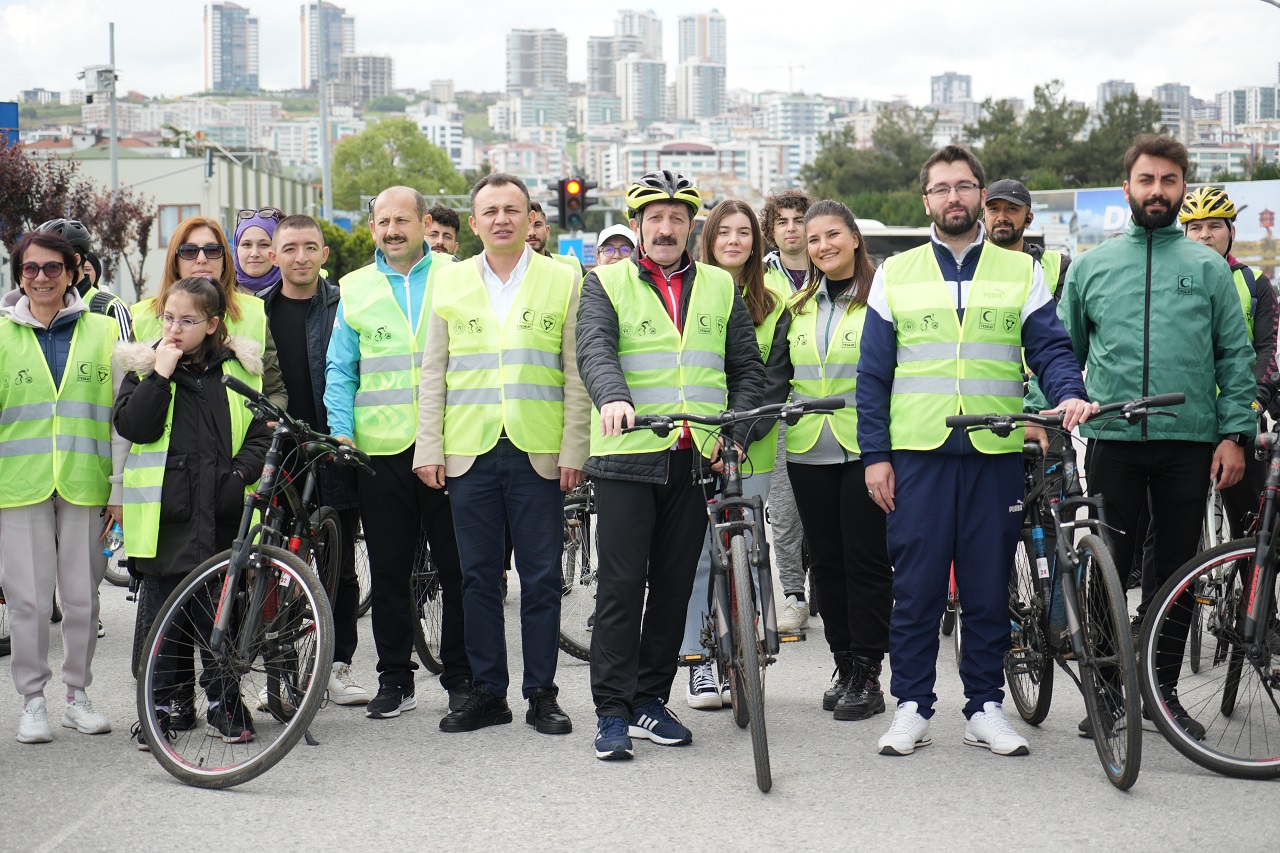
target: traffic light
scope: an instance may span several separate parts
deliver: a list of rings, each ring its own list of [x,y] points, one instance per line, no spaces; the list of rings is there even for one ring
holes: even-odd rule
[[[561,228],[571,231],[581,231],[583,227],[583,219],[586,208],[598,202],[590,196],[589,191],[597,187],[597,183],[576,177],[561,178],[558,184],[558,201],[559,221]]]

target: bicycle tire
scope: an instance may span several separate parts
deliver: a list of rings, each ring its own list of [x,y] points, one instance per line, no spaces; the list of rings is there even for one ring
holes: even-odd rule
[[[1081,559],[1079,609],[1086,655],[1079,665],[1082,691],[1093,734],[1092,740],[1109,781],[1119,790],[1127,790],[1136,782],[1141,766],[1141,704],[1126,597],[1110,551],[1099,536],[1091,534],[1082,537],[1076,547]]]
[[[763,672],[758,623],[753,593],[752,570],[748,557],[745,536],[739,533],[730,539],[730,559],[733,573],[734,605],[731,618],[735,645],[732,682],[736,685],[734,706],[744,705],[747,711],[757,786],[763,792],[768,792],[772,785],[772,780],[764,712]]]
[[[363,531],[361,525],[355,536],[355,561],[356,573],[360,589],[360,597],[357,618],[362,617],[368,613],[371,607],[372,599],[372,585],[367,548]]]
[[[341,574],[343,545],[339,517],[337,511],[327,506],[321,506],[313,512],[309,520],[309,525],[311,532],[311,541],[304,544],[305,555],[298,555],[312,567],[326,592],[331,607],[336,606],[337,590]]]
[[[413,624],[414,647],[423,666],[430,672],[437,675],[443,673],[444,669],[440,651],[443,607],[443,595],[438,569],[430,554],[430,549],[424,533],[421,537],[410,582],[413,611]]]
[[[1025,537],[1020,539],[1016,549],[1009,584],[1009,604],[1011,631],[1011,646],[1003,661],[1009,693],[1022,719],[1029,724],[1038,726],[1047,718],[1052,701],[1055,666],[1055,658],[1049,644],[1043,617],[1044,610],[1037,606],[1039,580],[1026,545]]]
[[[160,608],[146,640],[147,652],[137,690],[137,706],[142,732],[153,756],[169,774],[190,786],[225,789],[254,779],[278,763],[305,733],[324,698],[333,654],[333,617],[322,587],[310,568],[287,550],[254,544],[238,590],[231,591],[230,606],[234,608],[228,642],[235,644],[254,595],[261,596],[261,623],[242,660],[219,661],[206,636],[191,627],[191,616],[200,613],[202,619],[212,620],[227,573],[231,552],[227,550],[205,561],[183,580]],[[315,659],[304,694],[290,720],[277,726],[254,720],[245,699],[254,707],[263,682],[271,643],[281,645],[295,642],[306,637]],[[192,667],[198,683],[206,687],[194,694],[197,724],[192,730],[168,732],[160,727],[155,708],[164,706],[172,694],[156,695],[157,677],[165,672],[187,677],[182,657],[171,658],[175,639],[189,642],[202,652]],[[207,692],[220,685],[223,699],[238,700],[254,735],[242,742],[228,743],[218,735],[208,736],[200,718],[203,709],[208,720]]]
[[[130,583],[131,578],[127,570],[119,566],[117,559],[114,555],[107,558],[106,570],[104,575],[104,579],[113,586],[122,587],[128,587]]]
[[[591,639],[594,622],[598,575],[597,544],[593,513],[583,512],[576,527],[571,527],[568,517],[565,523],[565,545],[562,561],[563,580],[560,617],[559,646],[562,651],[579,660],[589,661],[591,654]]]
[[[1221,494],[1210,485],[1206,500],[1206,506],[1199,547],[1196,553],[1202,553],[1218,546],[1231,539],[1230,523],[1226,516],[1225,508]],[[1201,626],[1203,618],[1202,606],[1196,602],[1193,606],[1192,619],[1192,628],[1189,632],[1189,665],[1193,674],[1198,673],[1202,663]]]
[[[1193,604],[1188,640],[1188,664],[1192,674],[1198,674],[1201,670],[1203,655],[1201,628],[1204,616],[1203,607],[1197,600],[1202,596],[1196,595],[1197,603]]]
[[[963,634],[962,630],[963,622],[963,606],[957,602],[954,617],[954,629],[952,634],[952,638],[954,651],[955,664],[958,670],[962,661],[963,641]]]
[[[0,589],[0,657],[6,656],[11,653],[11,635],[10,620],[8,611],[8,607],[2,586]]]
[[[151,624],[146,618],[147,599],[146,586],[140,583],[135,596],[136,612],[131,657],[131,669],[133,677],[137,680],[147,639],[150,632]]]
[[[1280,777],[1280,759],[1275,746],[1280,740],[1280,714],[1272,703],[1277,669],[1280,664],[1280,641],[1273,611],[1262,646],[1267,654],[1266,677],[1247,659],[1240,630],[1242,598],[1238,595],[1255,554],[1256,538],[1250,537],[1229,542],[1199,555],[1178,569],[1162,586],[1151,603],[1139,641],[1140,680],[1148,712],[1161,733],[1177,751],[1200,766],[1231,778],[1263,780]],[[1185,651],[1177,658],[1179,611],[1186,613],[1187,603],[1178,599],[1192,593],[1202,580],[1206,611],[1201,629],[1204,646],[1215,645],[1215,655],[1204,659],[1200,672],[1189,676],[1184,673]],[[1196,739],[1174,720],[1161,692],[1161,671],[1170,674],[1177,663],[1178,695],[1187,713],[1206,729],[1203,740]],[[1233,659],[1240,662],[1230,711],[1224,710],[1222,701]]]
[[[310,644],[312,637],[302,637],[294,646],[283,648],[268,656],[265,662],[267,711],[279,722],[286,723],[296,714],[300,699],[310,681],[316,658]],[[328,506],[321,506],[310,515],[308,526],[308,533],[299,547],[297,555],[313,572],[319,581],[331,609],[336,605],[337,589],[341,573],[342,549],[341,528],[337,512]]]
[[[943,636],[951,636],[955,628],[957,604],[955,600],[949,596],[941,621],[940,627],[940,631]]]

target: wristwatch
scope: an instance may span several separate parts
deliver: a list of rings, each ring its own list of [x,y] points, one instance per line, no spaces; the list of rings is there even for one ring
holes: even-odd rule
[[[1247,446],[1248,441],[1248,437],[1241,433],[1224,434],[1220,436],[1220,441],[1230,441],[1243,448]]]

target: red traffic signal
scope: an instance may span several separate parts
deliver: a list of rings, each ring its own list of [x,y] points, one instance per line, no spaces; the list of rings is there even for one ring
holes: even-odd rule
[[[583,230],[583,214],[586,208],[597,202],[589,196],[589,191],[596,187],[598,183],[578,178],[562,178],[558,183],[558,199],[559,221],[563,229],[573,231]]]

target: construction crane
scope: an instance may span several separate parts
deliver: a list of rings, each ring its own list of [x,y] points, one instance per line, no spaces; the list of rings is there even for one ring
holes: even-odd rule
[[[806,66],[795,64],[788,64],[786,65],[741,66],[732,66],[744,70],[770,70],[787,69],[789,76],[788,93],[794,93],[794,69],[804,70]]]

